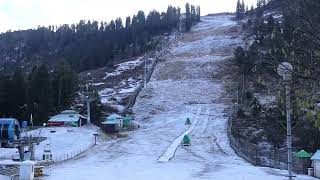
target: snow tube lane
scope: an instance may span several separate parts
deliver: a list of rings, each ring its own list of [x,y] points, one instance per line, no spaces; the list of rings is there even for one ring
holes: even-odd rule
[[[185,135],[189,135],[197,125],[198,122],[200,118],[199,118],[201,114],[202,108],[203,107],[199,107],[192,123],[190,127],[178,137],[170,144],[165,152],[158,160],[160,162],[167,162],[173,158],[177,149],[180,145],[182,140]]]

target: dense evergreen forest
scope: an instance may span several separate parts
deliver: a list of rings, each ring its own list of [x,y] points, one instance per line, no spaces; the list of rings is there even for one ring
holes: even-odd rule
[[[158,36],[176,29],[181,12],[180,8],[168,6],[167,11],[161,13],[155,10],[146,15],[144,11],[139,11],[136,15],[127,17],[124,23],[121,18],[107,22],[90,21],[81,20],[79,23],[70,25],[66,24],[59,26],[40,27],[33,29],[20,31],[8,32],[0,34],[0,63],[3,71],[6,70],[10,71],[17,66],[22,66],[23,69],[31,70],[34,65],[41,64],[45,64],[51,67],[56,64],[59,60],[64,60],[78,71],[82,71],[115,64],[118,59],[140,55],[156,46]],[[187,22],[191,25],[195,22],[200,20],[200,7],[196,7],[192,5],[186,4],[186,9],[188,21]]]
[[[279,149],[285,141],[284,131],[281,125],[281,119],[285,121],[285,95],[283,83],[277,73],[277,66],[282,62],[288,62],[292,64],[294,68],[291,86],[292,90],[291,94],[293,113],[292,117],[294,122],[294,132],[295,138],[294,145],[303,149],[313,151],[320,145],[319,131],[320,123],[320,76],[320,27],[320,1],[316,0],[297,0],[293,1],[289,0],[259,0],[256,9],[249,10],[239,0],[237,7],[237,19],[244,23],[243,27],[246,33],[247,42],[244,48],[240,47],[235,51],[236,59],[244,78],[249,79],[269,93],[275,95],[278,103],[278,109],[268,108],[270,113],[261,111],[261,106],[255,102],[252,106],[256,119],[263,113],[270,119],[264,125],[267,137],[274,147]],[[251,92],[247,91],[248,98]],[[240,108],[240,112],[245,108]],[[253,77],[257,78],[252,81]]]
[[[86,70],[98,68],[103,66],[116,64],[118,60],[141,55],[145,52],[151,50],[157,45],[158,41],[157,37],[169,32],[176,30],[180,15],[180,8],[168,6],[167,11],[160,13],[156,11],[152,11],[146,16],[144,12],[140,11],[132,17],[127,17],[124,24],[120,18],[113,20],[109,23],[83,20],[76,24],[44,27],[39,27],[35,29],[8,32],[0,34],[0,117],[12,117],[21,120],[29,120],[32,113],[35,125],[41,125],[48,120],[49,116],[61,111],[69,108],[79,97],[80,91],[77,72]],[[196,7],[192,5],[186,4],[186,20],[190,27],[196,22],[200,20],[200,7]],[[92,112],[93,122],[98,121],[101,111],[99,104],[99,98],[92,103]]]

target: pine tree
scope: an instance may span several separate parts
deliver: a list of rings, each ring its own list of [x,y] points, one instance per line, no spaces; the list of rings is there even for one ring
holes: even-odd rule
[[[245,5],[244,0],[242,0],[241,5],[241,13],[244,14],[245,12]]]
[[[197,13],[196,11],[197,17],[197,21],[200,22],[201,16],[201,11],[200,6],[197,6]]]
[[[49,115],[51,114],[53,109],[52,102],[52,92],[51,83],[47,67],[44,65],[42,65],[37,68],[34,68],[34,69],[30,76],[29,89],[28,93],[29,95],[29,103],[28,108],[29,106],[30,111],[33,115],[34,119],[34,123],[37,125],[41,125],[49,119]]]
[[[90,103],[90,107],[92,123],[96,125],[100,125],[101,121],[101,119],[103,107],[101,103],[101,99],[97,91],[94,91],[94,97],[96,97],[96,99]]]
[[[78,90],[77,83],[78,85],[77,75],[65,61],[61,61],[55,68],[53,74],[52,86],[53,94],[53,98],[54,106],[57,107],[57,110],[60,111],[67,109],[71,105],[74,100],[76,91]]]
[[[243,0],[242,0],[242,4],[240,0],[237,1],[236,14],[236,19],[240,20],[244,18],[245,9],[245,5]]]
[[[22,73],[20,69],[16,69],[16,70],[13,75],[11,81],[12,81],[10,91],[11,96],[10,101],[10,103],[12,103],[13,108],[12,110],[14,111],[11,112],[13,116],[14,117],[18,119],[26,119],[27,117],[26,110],[26,84],[23,73]]]
[[[196,14],[195,6],[193,5],[191,5],[191,17],[192,25],[195,21],[196,22],[197,19]]]
[[[6,76],[1,76],[0,87],[0,106],[1,110],[0,112],[2,117],[13,117],[12,112],[13,111],[12,102],[10,101],[12,98],[11,89],[12,91],[12,84],[10,80],[10,77]]]
[[[190,6],[188,2],[185,7],[186,9],[186,30],[189,31],[191,30],[192,25],[192,21],[191,17]]]

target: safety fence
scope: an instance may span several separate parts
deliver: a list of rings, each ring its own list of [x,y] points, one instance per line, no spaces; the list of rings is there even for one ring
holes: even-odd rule
[[[96,145],[93,143],[86,147],[81,148],[77,150],[72,151],[59,156],[54,156],[53,154],[52,160],[47,160],[45,161],[37,159],[35,160],[38,160],[38,164],[41,165],[46,166],[51,165],[55,163],[63,162],[74,158],[86,152],[91,149]],[[0,153],[0,160],[5,160],[12,159],[13,155],[11,155],[7,153]]]
[[[145,58],[149,58],[151,56],[155,57],[150,66],[151,67],[147,69],[145,80],[147,84],[149,82],[157,64],[159,60],[163,53],[164,49],[168,46],[168,41],[163,39],[162,38],[162,43],[151,53],[147,56],[145,56]],[[132,94],[130,99],[123,112],[127,112],[127,110],[133,106],[135,104],[137,96],[138,96],[140,92],[144,87],[144,82],[142,82],[135,90]],[[163,52],[162,53],[158,53],[161,52]]]
[[[274,150],[270,150],[269,148],[265,148],[261,147],[256,144],[252,143],[245,139],[239,137],[235,137],[234,134],[237,134],[235,129],[232,123],[235,117],[236,117],[234,113],[232,113],[228,121],[228,134],[231,146],[239,156],[243,158],[247,161],[257,166],[270,167],[283,170],[287,169],[287,161],[288,155],[286,149]],[[311,160],[308,158],[299,158],[293,156],[293,162],[292,167],[294,172],[301,174],[307,174],[308,169],[311,165]]]
[[[40,161],[38,164],[42,165],[47,166],[51,165],[55,163],[59,163],[70,160],[86,152],[91,149],[96,145],[94,143],[86,147],[73,151],[69,152],[59,156],[54,156],[52,157],[52,161]]]

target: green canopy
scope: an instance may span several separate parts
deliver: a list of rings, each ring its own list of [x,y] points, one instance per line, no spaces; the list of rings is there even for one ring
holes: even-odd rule
[[[303,150],[300,151],[296,153],[295,154],[296,157],[301,158],[309,158],[312,156],[310,154]]]
[[[191,140],[189,136],[190,135],[185,135],[182,142],[185,144],[189,144]]]

